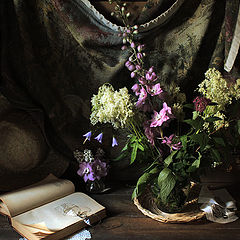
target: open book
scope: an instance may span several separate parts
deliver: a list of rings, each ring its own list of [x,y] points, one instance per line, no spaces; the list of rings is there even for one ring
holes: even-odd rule
[[[86,194],[79,192],[75,192],[74,184],[68,180],[59,179],[50,174],[47,178],[38,183],[22,189],[5,194],[0,196],[0,213],[9,216],[13,228],[23,236],[30,240],[35,240],[44,239],[48,240],[53,239],[61,239],[79,230],[87,225],[98,221],[106,216],[106,209]]]

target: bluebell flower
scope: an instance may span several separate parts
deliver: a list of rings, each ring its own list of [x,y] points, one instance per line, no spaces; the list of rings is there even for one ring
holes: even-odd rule
[[[115,137],[113,137],[112,142],[112,147],[119,145],[118,144],[118,143]]]
[[[86,137],[85,141],[84,142],[85,144],[86,140],[87,140],[91,141],[90,140],[92,133],[90,130],[89,132],[88,132],[82,136]]]
[[[99,143],[103,143],[102,142],[103,133],[101,133],[96,137],[95,138]]]

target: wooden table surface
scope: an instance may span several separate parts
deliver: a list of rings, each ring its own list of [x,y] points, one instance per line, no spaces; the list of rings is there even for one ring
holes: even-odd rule
[[[92,240],[159,240],[157,239],[166,240],[214,240],[240,240],[240,220],[227,224],[220,224],[211,222],[204,220],[183,224],[170,224],[160,223],[145,216],[138,210],[131,200],[132,188],[121,187],[113,190],[109,193],[97,195],[90,195],[96,200],[107,208],[107,212],[108,216],[100,223],[87,229],[92,233]],[[8,221],[7,217],[0,216],[0,240],[18,240],[21,236],[12,229]],[[239,201],[240,199],[240,194],[238,190],[238,184],[230,189],[230,193]]]

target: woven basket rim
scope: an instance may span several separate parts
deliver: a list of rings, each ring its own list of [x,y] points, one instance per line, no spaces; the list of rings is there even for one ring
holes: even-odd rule
[[[159,209],[157,209],[158,214],[151,211],[152,210],[147,209],[142,206],[141,201],[142,198],[134,198],[133,200],[138,209],[145,215],[153,219],[163,223],[185,223],[198,220],[204,217],[205,216],[205,212],[201,211],[200,209],[196,207],[196,208],[190,211],[175,213],[168,213],[164,212]],[[188,203],[191,204],[194,202],[194,201],[192,201]],[[195,199],[195,201],[196,203],[197,199]],[[143,198],[144,200],[144,195]]]

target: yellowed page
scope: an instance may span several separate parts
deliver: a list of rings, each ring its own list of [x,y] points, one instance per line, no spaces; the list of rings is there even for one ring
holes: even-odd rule
[[[75,214],[68,213],[63,211],[65,209],[66,211],[66,206],[71,207],[77,208],[77,211],[86,213],[87,218],[101,211],[105,210],[105,208],[94,200],[85,194],[76,192],[72,194],[65,197],[49,203],[19,215],[12,218],[13,222],[17,222],[27,228],[31,228],[35,229],[35,233],[39,233],[41,232],[46,233],[50,233],[54,232],[59,231],[79,221],[84,220]]]
[[[72,182],[68,180],[59,179],[52,175],[50,175],[45,179],[36,184],[5,194],[0,196],[0,199],[3,203],[0,204],[0,208],[2,205],[2,211],[8,209],[9,213],[8,215],[12,216],[12,217],[32,209],[38,207],[47,203],[63,197],[72,193],[76,190]],[[1,213],[1,208],[0,211]]]

